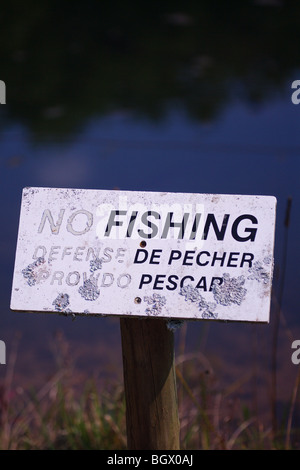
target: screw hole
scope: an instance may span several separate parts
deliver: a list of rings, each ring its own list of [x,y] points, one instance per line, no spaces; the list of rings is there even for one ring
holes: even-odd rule
[[[145,241],[141,241],[140,244],[140,246],[143,247],[141,248],[146,247],[146,242]]]
[[[141,302],[141,298],[140,297],[136,297],[134,300],[134,301],[136,304],[140,304]]]

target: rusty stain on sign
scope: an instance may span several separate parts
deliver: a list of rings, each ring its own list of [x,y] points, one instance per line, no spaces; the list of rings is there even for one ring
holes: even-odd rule
[[[55,310],[61,312],[66,312],[67,310],[67,308],[70,302],[69,301],[69,295],[67,294],[60,293],[52,303],[52,305],[54,305]],[[68,310],[70,312],[71,312],[69,308]]]
[[[25,188],[23,192],[12,290],[11,309],[19,311],[53,312],[68,315],[122,315],[163,317],[171,319],[193,319],[255,321],[268,322],[269,318],[273,263],[276,199],[271,196],[257,196],[91,190],[52,188]]]

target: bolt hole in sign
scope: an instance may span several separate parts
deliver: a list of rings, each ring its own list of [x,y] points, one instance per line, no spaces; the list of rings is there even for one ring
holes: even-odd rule
[[[226,195],[68,189],[28,187],[23,190],[10,309],[15,311],[52,312],[75,315],[107,315],[263,322],[269,321],[273,263],[276,199],[272,196]]]

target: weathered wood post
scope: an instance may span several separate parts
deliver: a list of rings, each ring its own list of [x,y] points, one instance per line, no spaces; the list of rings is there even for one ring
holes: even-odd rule
[[[180,450],[179,435],[179,424],[174,355],[174,333],[168,329],[166,319],[152,319],[120,318],[121,329],[126,405],[127,445],[129,450]]]

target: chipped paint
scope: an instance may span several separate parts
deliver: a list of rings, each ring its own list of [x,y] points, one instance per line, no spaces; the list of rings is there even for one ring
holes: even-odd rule
[[[96,257],[96,258],[90,261],[90,272],[93,272],[102,269],[102,262],[103,262],[101,258]]]
[[[258,261],[254,262],[253,266],[248,270],[250,274],[248,277],[249,280],[255,280],[264,284],[268,285],[270,281],[270,278],[271,274],[268,269],[271,262],[270,256],[266,258],[264,258],[263,262]]]
[[[146,308],[145,313],[149,316],[157,316],[161,314],[163,308],[166,304],[166,299],[165,297],[155,293],[151,296],[146,296],[144,297],[144,301],[150,306]]]
[[[199,310],[203,319],[217,319],[218,317],[218,313],[213,311],[216,309],[216,304],[212,302],[206,302],[202,297],[199,303]]]
[[[247,293],[247,289],[243,287],[245,283],[245,276],[233,277],[231,278],[229,274],[225,273],[223,276],[223,280],[222,284],[213,283],[213,293],[215,301],[219,304],[226,306],[230,306],[233,304],[241,305],[244,300]]]
[[[71,313],[71,310],[67,308],[70,303],[69,299],[69,295],[65,293],[60,293],[52,303],[52,305],[54,305],[55,310],[59,312],[70,313]]]
[[[43,280],[45,280],[49,277],[50,273],[48,269],[44,266],[45,261],[43,257],[39,257],[36,261],[30,264],[25,268],[21,271],[24,277],[27,281],[28,286],[33,286],[37,284]]]
[[[186,303],[193,303],[197,304],[198,308],[201,315],[201,318],[206,319],[217,319],[218,315],[214,310],[216,309],[216,304],[212,302],[207,302],[201,295],[198,289],[189,284],[189,285],[185,286],[181,288],[179,294],[184,296]],[[195,318],[199,317],[198,311],[195,314]]]
[[[190,284],[188,284],[188,285],[181,288],[179,294],[180,292],[180,295],[184,296],[186,302],[189,303],[195,303],[200,301],[201,300],[201,296],[199,290],[195,288]]]
[[[93,301],[97,300],[100,294],[100,290],[97,287],[96,281],[95,280],[90,278],[91,279],[86,279],[83,284],[78,290],[80,294],[84,299],[89,301]]]

